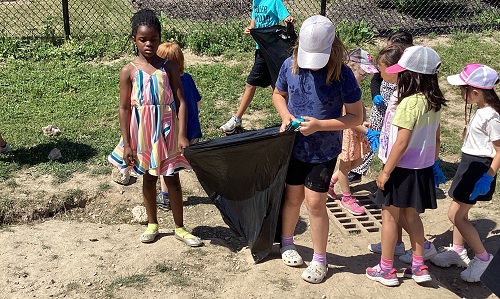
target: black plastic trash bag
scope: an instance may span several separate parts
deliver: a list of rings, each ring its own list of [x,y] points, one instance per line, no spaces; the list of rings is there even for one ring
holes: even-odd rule
[[[292,53],[292,48],[294,45],[297,37],[292,23],[287,23],[287,27],[281,25],[277,25],[269,27],[251,29],[250,33],[259,46],[261,50],[269,70],[273,84],[274,85],[277,79],[282,64]]]
[[[270,252],[275,239],[280,214],[281,202],[284,190],[287,170],[295,137],[294,132],[279,133],[279,127],[274,127],[220,138],[199,143],[186,148],[184,154],[191,165],[201,185],[219,210],[226,224],[239,235],[245,238],[251,251],[254,261],[258,262],[265,258]]]

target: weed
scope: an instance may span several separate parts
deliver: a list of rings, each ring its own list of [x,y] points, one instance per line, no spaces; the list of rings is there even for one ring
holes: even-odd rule
[[[111,186],[107,183],[100,183],[98,187],[98,190],[101,191],[105,191],[110,190]]]
[[[75,282],[72,282],[66,285],[66,291],[71,291],[79,289],[80,285],[79,284]]]
[[[191,283],[189,279],[188,278],[181,275],[175,275],[177,276],[172,276],[170,281],[173,285],[182,287],[191,285]]]
[[[183,252],[186,256],[197,256],[201,257],[202,256],[206,256],[207,254],[208,253],[204,250],[199,248],[194,248],[196,249],[189,249]]]
[[[90,173],[92,175],[96,175],[94,176],[101,175],[110,175],[112,171],[110,167],[109,166],[105,166],[101,165],[101,166],[96,167],[91,170]]]
[[[149,278],[145,275],[141,274],[133,274],[133,275],[122,277],[124,276],[121,276],[117,278],[110,284],[106,287],[106,293],[108,297],[112,297],[113,290],[117,287],[127,287],[142,288],[145,284],[149,282]]]
[[[351,23],[343,20],[336,26],[336,33],[343,42],[350,48],[360,44],[370,42],[374,37],[374,33],[370,25],[366,21],[362,20],[357,23]]]
[[[172,267],[171,266],[164,263],[160,263],[155,265],[155,270],[162,273],[165,273],[169,271],[172,271]]]
[[[14,179],[10,179],[5,182],[5,186],[10,188],[13,189],[17,189],[15,188],[19,186],[19,185]]]
[[[49,259],[51,260],[49,261],[54,261],[58,259],[59,259],[59,255],[55,254],[51,255]]]

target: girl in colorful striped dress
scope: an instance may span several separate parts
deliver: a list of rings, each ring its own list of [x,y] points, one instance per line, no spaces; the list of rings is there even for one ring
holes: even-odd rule
[[[158,234],[158,228],[156,198],[156,185],[158,176],[163,175],[170,192],[170,199],[173,216],[176,227],[175,236],[186,243],[191,243],[196,246],[202,244],[201,240],[187,232],[183,227],[183,206],[182,191],[178,172],[182,169],[189,169],[190,165],[182,154],[184,148],[189,145],[186,135],[186,126],[187,112],[178,67],[174,62],[160,58],[156,53],[160,42],[161,25],[155,13],[150,10],[141,10],[132,17],[132,40],[138,56],[134,61],[123,67],[120,73],[120,96],[119,115],[122,138],[117,146],[107,159],[120,170],[121,174],[132,172],[139,175],[143,175],[143,191],[144,203],[148,217],[148,227],[139,239],[143,242],[153,242]]]

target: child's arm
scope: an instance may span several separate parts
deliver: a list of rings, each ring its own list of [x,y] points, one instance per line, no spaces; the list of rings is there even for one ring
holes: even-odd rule
[[[189,142],[187,139],[187,108],[185,102],[183,90],[178,66],[172,61],[169,59],[165,65],[169,78],[172,91],[177,109],[177,114],[179,127],[178,138],[178,147],[180,152],[183,153],[184,148],[189,146]]]
[[[280,128],[280,132],[284,131],[286,126],[296,118],[291,114],[290,113],[287,107],[286,100],[288,96],[288,92],[278,90],[276,87],[273,92],[273,103],[276,109],[282,120],[282,124]]]
[[[133,152],[130,145],[130,128],[131,106],[131,95],[132,87],[131,74],[134,68],[131,64],[127,64],[127,65],[123,67],[120,73],[120,93],[119,114],[120,128],[124,145],[123,159],[128,166],[134,166],[134,161]]]
[[[382,190],[384,190],[384,185],[388,180],[392,172],[397,165],[404,154],[409,144],[410,139],[413,131],[403,128],[399,127],[397,135],[396,140],[393,146],[386,163],[383,168],[376,181],[378,187]]]
[[[250,35],[250,29],[256,28],[255,27],[255,20],[253,17],[250,22],[250,25],[246,27],[245,26],[244,34],[249,35]]]
[[[319,120],[315,118],[306,116],[299,116],[303,118],[308,121],[301,124],[300,132],[306,136],[314,133],[318,131],[331,131],[342,130],[354,127],[361,124],[363,120],[363,105],[361,100],[354,103],[344,103],[346,114],[338,118],[334,119]]]
[[[500,167],[500,140],[495,140],[497,141],[493,141],[492,143],[495,149],[496,153],[490,166],[490,167],[487,172],[490,176],[494,177],[498,171]]]

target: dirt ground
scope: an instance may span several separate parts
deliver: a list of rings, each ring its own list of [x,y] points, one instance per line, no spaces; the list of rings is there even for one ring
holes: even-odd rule
[[[402,278],[402,272],[406,265],[396,260],[395,265],[398,269],[401,285],[392,289],[365,278],[365,268],[378,263],[379,255],[369,252],[366,245],[380,241],[380,232],[350,234],[340,227],[330,210],[330,231],[327,253],[329,267],[328,276],[322,284],[314,285],[303,281],[300,276],[305,267],[291,268],[282,263],[277,244],[265,261],[255,264],[243,239],[235,234],[223,221],[221,215],[202,189],[193,172],[181,172],[181,179],[185,196],[184,211],[186,227],[205,241],[201,248],[190,248],[174,238],[172,214],[159,210],[160,238],[152,244],[143,244],[137,239],[146,227],[133,221],[131,210],[142,203],[140,178],[127,186],[116,185],[107,174],[75,174],[70,181],[55,186],[49,176],[31,173],[29,169],[15,174],[13,179],[0,184],[0,190],[15,199],[20,224],[0,226],[0,298],[232,298],[403,298],[409,296],[423,298],[497,298],[480,283],[466,283],[460,279],[460,268],[441,269],[428,263],[434,281],[420,286],[412,280]],[[500,246],[500,208],[498,191],[492,203],[479,203],[471,212],[471,219],[479,231],[488,251],[495,253]],[[445,194],[451,184],[449,180],[439,191],[438,209],[427,211],[422,217],[427,237],[438,246],[448,245],[452,240],[451,225],[447,218],[447,209],[451,200]],[[308,264],[313,253],[309,230],[307,212],[303,206],[295,238],[298,249]],[[352,188],[358,194],[374,193],[373,172]],[[456,168],[458,156],[442,157],[444,167]],[[54,216],[43,208],[57,204],[62,206]],[[446,125],[452,122],[454,117],[444,117]],[[404,241],[409,247],[409,239],[405,234]]]

